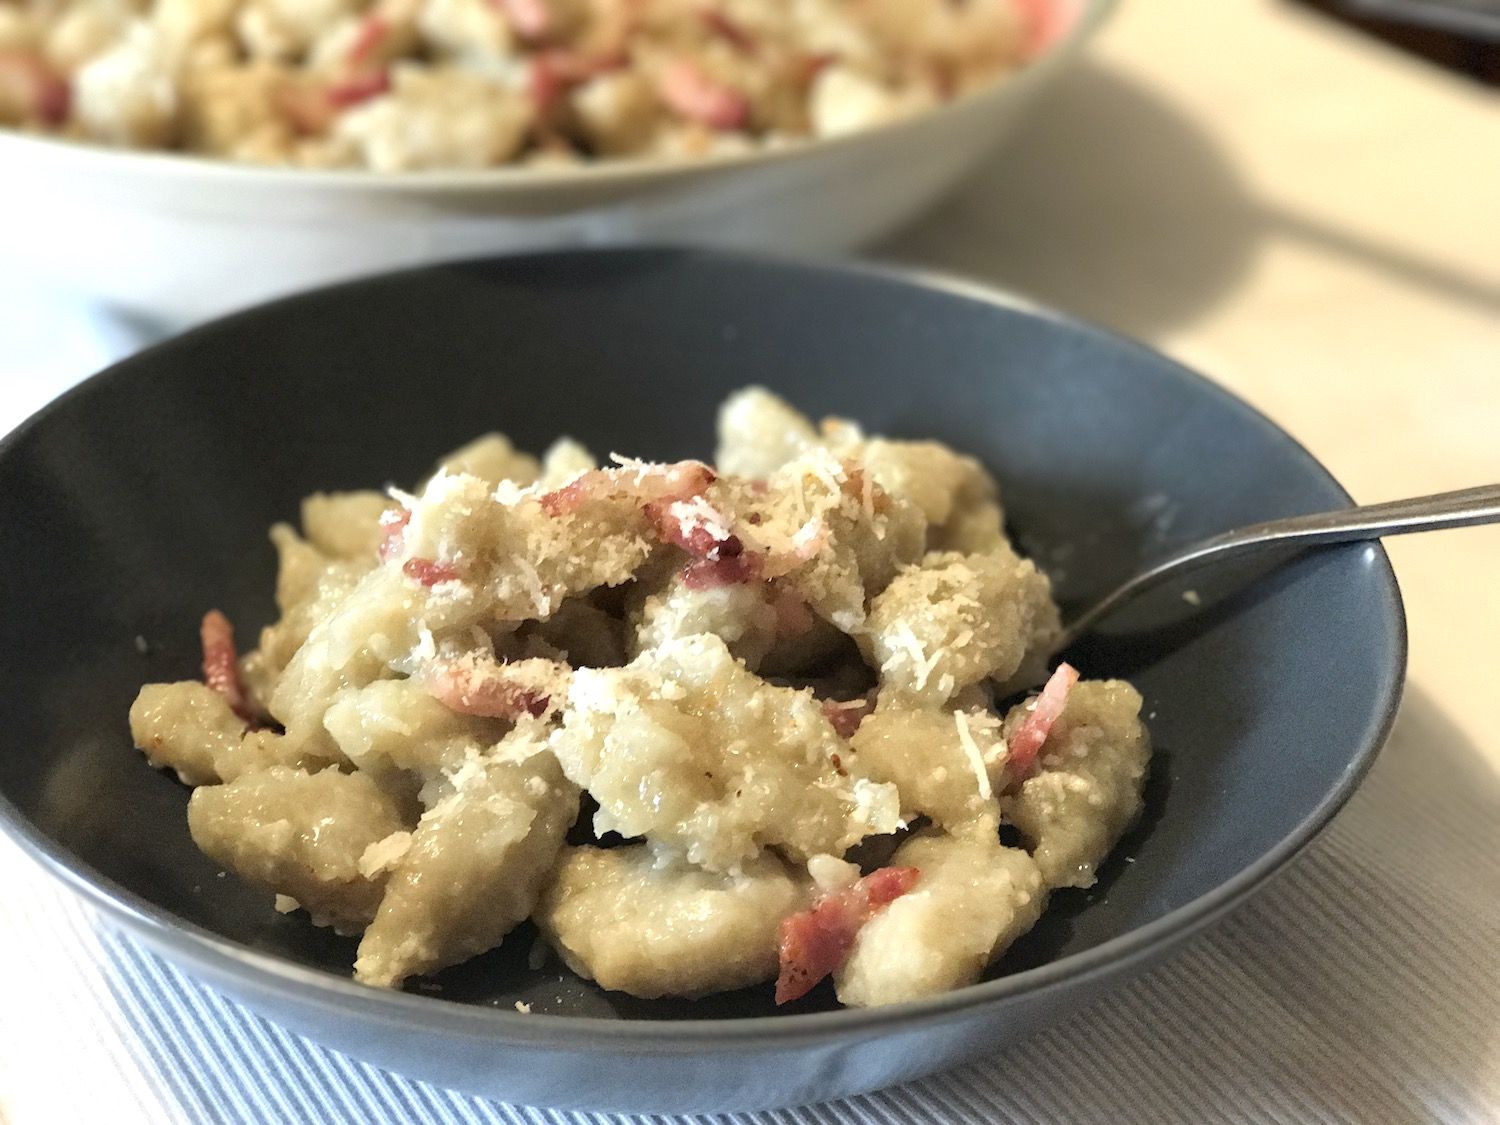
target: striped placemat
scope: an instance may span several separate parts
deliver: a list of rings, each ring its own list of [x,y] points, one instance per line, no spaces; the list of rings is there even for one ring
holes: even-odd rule
[[[1177,957],[1079,1016],[980,1064],[873,1095],[801,1110],[697,1120],[820,1125],[890,1125],[895,1122],[1500,1122],[1500,777],[1414,687],[1388,750],[1348,809],[1285,875]],[[290,1034],[216,994],[122,936],[97,927],[87,911],[9,843],[0,843],[0,957],[7,979],[0,1007],[0,1120],[12,1125],[60,1122],[163,1123],[562,1123],[622,1120],[486,1102],[383,1072]]]

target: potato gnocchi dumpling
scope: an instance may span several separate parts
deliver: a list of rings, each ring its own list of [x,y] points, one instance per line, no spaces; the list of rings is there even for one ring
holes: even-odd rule
[[[1058,20],[1027,0],[716,0],[164,0],[13,0],[0,6],[0,125],[112,146],[180,151],[244,163],[393,173],[517,165],[570,165],[601,158],[688,159],[744,152],[855,132],[927,110],[994,83],[1023,65],[1058,32]]]
[[[646,998],[699,995],[775,982],[778,1003],[793,1002],[828,978],[839,1002],[856,1007],[912,1000],[977,981],[1040,916],[1052,891],[1085,886],[1138,814],[1151,751],[1138,693],[1121,681],[1083,682],[1068,664],[1046,671],[1059,616],[1045,574],[1017,555],[1004,534],[999,486],[980,464],[938,443],[871,436],[846,419],[815,423],[764,389],[732,395],[720,414],[717,463],[597,459],[568,438],[535,457],[493,432],[449,455],[412,491],[313,493],[302,505],[299,527],[273,526],[278,617],[241,656],[230,621],[216,609],[204,614],[202,679],[144,685],[129,714],[132,737],[149,761],[190,786],[189,831],[204,854],[269,895],[275,909],[358,938],[355,979],[389,989],[487,953],[528,917],[566,965],[604,988]],[[311,11],[262,0],[237,18],[280,52],[303,50]],[[509,34],[490,8],[448,3],[450,41]],[[172,34],[211,45],[223,27],[190,21]],[[1040,686],[1002,714],[995,699]]]
[[[550,742],[566,774],[600,803],[594,819],[596,830],[649,839],[653,847],[711,872],[735,871],[770,846],[801,862],[816,854],[841,853],[865,837],[900,828],[900,796],[894,787],[861,777],[856,753],[837,731],[813,693],[768,685],[735,660],[719,636],[705,634],[663,644],[622,669],[583,669],[575,673],[562,725]]]
[[[808,905],[808,881],[768,850],[733,874],[713,873],[682,863],[664,863],[645,844],[611,848],[567,848],[535,917],[542,932],[570,968],[608,989],[646,998],[672,995],[693,997],[752,986],[773,979],[778,973],[778,933],[781,920]]]

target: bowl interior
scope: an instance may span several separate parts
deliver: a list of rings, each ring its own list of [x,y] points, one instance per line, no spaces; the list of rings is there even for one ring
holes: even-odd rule
[[[416,481],[439,454],[492,427],[534,451],[567,432],[597,451],[661,458],[711,454],[714,407],[733,388],[765,383],[816,416],[837,411],[889,435],[939,438],[982,458],[1001,478],[1014,535],[1055,578],[1064,603],[1100,590],[1164,548],[1248,521],[1345,504],[1337,484],[1290,439],[1240,403],[1159,356],[1093,329],[940,284],[916,284],[888,274],[678,251],[549,255],[426,269],[298,297],[218,322],[128,360],[55,404],[0,445],[0,540],[12,565],[0,597],[9,636],[0,663],[0,815],[38,832],[44,848],[120,902],[346,978],[353,944],[284,915],[199,854],[186,832],[184,786],[146,766],[129,741],[125,714],[141,682],[196,675],[196,622],[206,607],[221,606],[248,636],[274,616],[269,524],[294,517],[305,492]],[[1066,892],[997,970],[1023,969],[1095,947],[1193,902],[1252,866],[1325,811],[1373,752],[1397,694],[1402,662],[1400,606],[1383,552],[1364,546],[1306,557],[1247,586],[1257,571],[1206,572],[1189,583],[1205,608],[1192,610],[1178,587],[1137,606],[1075,655],[1086,676],[1128,675],[1143,691],[1156,749],[1145,816],[1090,892]],[[640,1002],[604,993],[551,965],[527,967],[533,936],[523,927],[499,950],[417,987],[454,1001],[593,1016],[657,1019],[767,1014],[768,989],[691,1002]],[[822,989],[798,1010],[831,1005]]]

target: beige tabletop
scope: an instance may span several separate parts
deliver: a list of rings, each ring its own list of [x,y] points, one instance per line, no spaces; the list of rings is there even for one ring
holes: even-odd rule
[[[1146,340],[1231,388],[1270,415],[1321,458],[1360,502],[1500,481],[1500,96],[1280,0],[1127,0],[1077,73],[1069,77],[1024,133],[943,209],[878,249],[879,254],[976,275]],[[1500,527],[1394,540],[1389,544],[1407,602],[1411,634],[1411,694],[1431,702],[1500,773],[1500,729],[1492,719],[1500,681]]]

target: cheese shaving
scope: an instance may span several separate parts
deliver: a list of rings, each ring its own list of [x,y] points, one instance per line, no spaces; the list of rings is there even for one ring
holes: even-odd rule
[[[637,484],[641,483],[649,473],[660,468],[659,464],[625,456],[611,451],[609,455],[610,461],[622,469],[634,472]]]
[[[993,798],[993,791],[982,754],[969,727],[965,713],[961,711],[954,711],[954,718],[959,740],[976,778],[980,797],[987,801]]]
[[[924,689],[941,659],[941,653],[935,653],[929,659],[908,622],[900,621],[892,632],[894,641],[902,645],[901,650],[897,655],[905,655],[913,666],[913,686],[918,690]]]
[[[369,880],[384,872],[391,870],[405,854],[411,845],[412,837],[410,832],[400,831],[393,833],[367,846],[359,858],[358,869],[361,875]]]
[[[418,642],[412,653],[413,658],[418,661],[428,661],[434,659],[437,654],[435,639],[430,629],[424,625],[418,627]]]
[[[832,503],[826,506],[837,507],[843,494],[843,482],[846,478],[842,465],[835,461],[830,464],[831,456],[825,453],[823,457],[810,458],[807,466],[806,473],[821,482],[827,491]]]
[[[544,590],[539,573],[531,561],[518,553],[514,558],[517,568],[524,582],[539,617],[545,617],[549,614],[551,607]]]
[[[728,518],[700,495],[687,500],[675,501],[669,505],[668,512],[685,531],[691,528],[700,528],[715,540],[722,541],[727,539],[731,536],[730,522]]]
[[[826,526],[820,516],[806,521],[791,538],[792,549],[799,558],[810,558],[822,548],[826,539]]]

